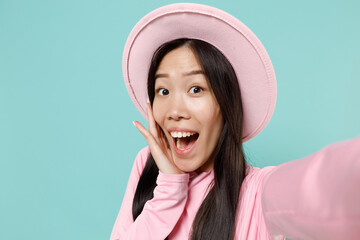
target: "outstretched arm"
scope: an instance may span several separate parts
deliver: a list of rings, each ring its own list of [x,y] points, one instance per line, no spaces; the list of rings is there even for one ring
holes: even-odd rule
[[[336,143],[330,145],[318,152],[305,158],[285,163],[275,168],[269,174],[264,181],[262,193],[262,206],[266,224],[273,237],[280,234],[293,239],[360,239],[360,138]]]

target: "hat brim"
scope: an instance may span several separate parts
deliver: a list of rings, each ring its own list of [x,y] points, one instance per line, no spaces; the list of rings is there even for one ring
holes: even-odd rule
[[[130,97],[141,114],[146,118],[147,82],[148,71],[152,57],[156,49],[165,42],[180,38],[190,38],[203,40],[213,45],[222,52],[232,65],[236,73],[239,83],[243,107],[244,118],[243,123],[243,142],[247,141],[255,136],[263,130],[270,120],[275,108],[277,91],[275,73],[270,59],[262,44],[252,31],[236,18],[229,14],[216,8],[200,4],[186,3],[177,3],[158,8],[145,16],[135,25],[126,42],[123,55],[123,70],[124,80]]]

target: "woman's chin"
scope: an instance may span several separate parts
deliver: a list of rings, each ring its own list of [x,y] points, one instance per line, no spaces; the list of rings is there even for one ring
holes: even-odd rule
[[[200,173],[205,171],[206,172],[212,169],[212,164],[211,164],[207,162],[204,163],[200,162],[196,162],[196,160],[184,159],[175,159],[174,162],[175,166],[180,170],[187,173],[194,172]]]
[[[200,167],[193,164],[187,159],[182,159],[180,160],[175,160],[175,162],[174,162],[176,167],[180,170],[187,173],[192,172],[193,172],[199,168]]]

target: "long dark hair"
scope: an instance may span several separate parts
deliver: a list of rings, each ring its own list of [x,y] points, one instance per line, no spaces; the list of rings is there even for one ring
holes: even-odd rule
[[[161,61],[166,54],[175,49],[184,46],[189,47],[197,58],[202,68],[213,91],[221,110],[224,121],[224,125],[217,144],[212,155],[215,156],[214,165],[214,179],[209,192],[200,207],[193,222],[192,229],[191,239],[195,240],[204,239],[208,240],[229,239],[233,239],[235,231],[235,221],[238,204],[240,189],[246,174],[245,171],[246,167],[242,147],[242,119],[243,119],[241,99],[237,77],[231,65],[224,55],[216,48],[210,44],[201,40],[193,39],[177,39],[161,45],[154,54],[151,63],[148,76],[148,91],[149,99],[152,105],[155,94],[155,74]],[[132,210],[134,220],[138,217],[147,201],[153,198],[153,191],[156,185],[156,181],[158,174],[158,169],[152,155],[150,154],[137,186],[136,192],[134,197]]]

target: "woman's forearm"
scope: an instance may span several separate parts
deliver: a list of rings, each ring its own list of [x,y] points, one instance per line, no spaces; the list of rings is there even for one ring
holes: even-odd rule
[[[268,229],[273,236],[280,234],[293,239],[360,239],[360,138],[336,143],[330,145],[318,152],[305,158],[285,163],[275,168],[268,176],[265,181],[262,193],[262,198],[263,212]]]
[[[165,239],[170,233],[176,224],[184,209],[188,194],[188,190],[189,174],[164,174],[160,172],[157,179],[157,185],[154,190],[154,197],[145,203],[143,210],[139,216],[133,222],[132,209],[133,199],[139,177],[141,173],[149,152],[148,147],[139,153],[135,161],[129,180],[127,188],[121,208],[117,218],[111,235],[110,240],[132,240],[155,239]]]

